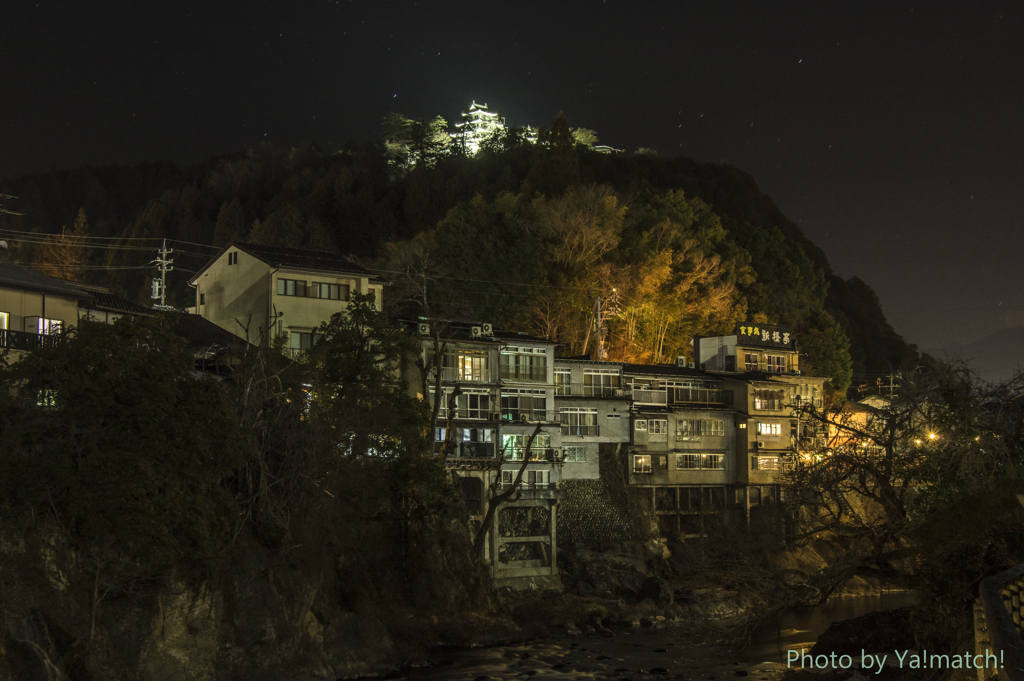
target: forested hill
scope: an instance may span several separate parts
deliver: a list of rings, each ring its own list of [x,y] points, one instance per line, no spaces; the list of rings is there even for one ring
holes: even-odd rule
[[[473,318],[558,339],[567,354],[593,350],[592,315],[595,296],[612,305],[607,345],[610,359],[662,363],[690,353],[691,336],[729,333],[740,319],[791,325],[806,359],[804,369],[832,377],[839,388],[915,363],[917,353],[887,324],[875,293],[862,281],[835,277],[824,254],[758,188],[752,177],[733,167],[646,154],[600,154],[574,143],[565,123],[557,121],[544,146],[529,144],[510,133],[472,159],[457,153],[421,154],[397,163],[392,148],[383,142],[329,153],[315,148],[282,150],[266,145],[245,154],[218,157],[181,169],[170,163],[146,163],[133,167],[84,168],[0,179],[0,193],[15,196],[4,206],[24,216],[2,216],[3,237],[11,244],[7,259],[47,268],[48,273],[110,286],[147,305],[159,238],[173,239],[172,303],[185,307],[192,302],[186,279],[220,246],[232,239],[335,251],[382,271],[393,283],[388,299],[404,312]],[[65,229],[91,246],[76,253],[76,238],[44,239]]]

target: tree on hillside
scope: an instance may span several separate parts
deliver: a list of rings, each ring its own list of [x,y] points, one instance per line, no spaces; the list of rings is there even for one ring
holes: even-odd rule
[[[245,215],[238,197],[236,196],[230,202],[226,201],[222,203],[214,228],[212,245],[219,248],[232,241],[244,241],[247,234]]]
[[[963,367],[934,365],[925,371],[907,374],[897,394],[869,405],[841,403],[830,409],[804,409],[803,420],[810,427],[805,445],[810,453],[783,477],[790,490],[787,503],[796,519],[794,539],[799,543],[822,540],[843,545],[843,555],[819,576],[824,596],[863,566],[897,574],[922,591],[923,619],[936,631],[963,620],[978,580],[994,569],[1024,560],[1024,534],[1020,529],[1020,509],[1015,497],[1022,480],[1024,408],[1017,399],[1024,384],[1020,376],[1002,387],[985,385]]]
[[[411,119],[396,113],[390,113],[383,119],[381,128],[385,151],[389,164],[401,172],[405,172],[419,166],[432,167],[440,157],[447,153],[452,144],[452,140],[448,130],[448,123],[440,116],[424,121]]]
[[[85,240],[89,235],[89,226],[84,206],[78,212],[73,229],[69,232],[63,227],[60,234],[48,236],[37,253],[36,268],[42,273],[55,278],[81,282],[84,278],[88,255]]]
[[[149,579],[176,558],[189,555],[197,565],[212,561],[228,536],[238,511],[231,495],[221,486],[221,479],[250,456],[250,436],[239,427],[223,383],[195,376],[193,355],[182,340],[169,332],[170,320],[122,318],[112,325],[84,322],[53,347],[42,348],[13,363],[0,365],[0,383],[19,388],[0,392],[0,507],[5,515],[28,513],[38,522],[45,518],[67,532],[74,545],[103,568],[99,578],[120,584],[123,579]]]
[[[559,113],[552,125],[551,131],[539,130],[538,143],[533,152],[530,169],[525,183],[533,190],[553,198],[580,183],[580,172],[579,157],[568,120],[563,111]]]

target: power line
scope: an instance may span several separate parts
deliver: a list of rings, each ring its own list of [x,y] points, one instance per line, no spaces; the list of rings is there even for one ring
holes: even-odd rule
[[[78,236],[67,234],[64,238],[87,240],[120,241],[156,241],[161,242],[165,239],[162,237],[129,237],[125,236],[117,237],[105,237],[89,235],[87,236]],[[204,244],[176,239],[166,239],[167,243],[177,244],[181,244],[205,248],[215,251],[220,250],[220,247]],[[6,229],[1,230],[6,234],[17,235],[27,237],[38,237],[43,238],[57,235],[49,235],[38,232],[29,232]]]

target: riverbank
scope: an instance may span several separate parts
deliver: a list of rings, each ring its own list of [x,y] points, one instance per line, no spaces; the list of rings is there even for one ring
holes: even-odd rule
[[[517,632],[506,632],[522,640],[494,645],[483,638],[477,647],[460,647],[432,650],[432,654],[388,677],[406,679],[445,679],[473,681],[508,679],[555,679],[564,680],[668,678],[700,681],[749,677],[751,681],[774,681],[798,672],[786,665],[786,650],[809,648],[830,623],[880,609],[905,605],[914,597],[907,592],[833,599],[821,606],[784,614],[772,624],[746,631],[740,626],[734,593],[696,594],[704,602],[677,604],[661,609],[650,601],[633,604],[597,599],[588,600],[565,594],[514,594],[503,604],[522,625]],[[557,616],[572,611],[590,614],[590,619],[579,623]],[[818,679],[850,677],[851,673],[816,675]],[[722,616],[708,617],[708,612],[720,612]]]

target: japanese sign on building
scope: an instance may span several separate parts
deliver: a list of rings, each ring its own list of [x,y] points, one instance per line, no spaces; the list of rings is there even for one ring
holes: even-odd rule
[[[754,322],[742,322],[736,325],[737,346],[754,346],[794,350],[794,339],[789,327],[761,324]]]

